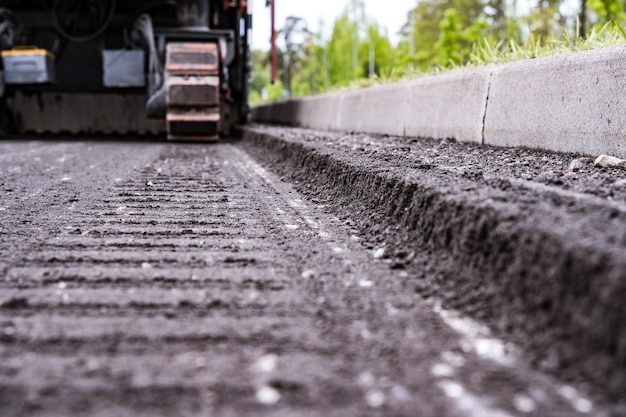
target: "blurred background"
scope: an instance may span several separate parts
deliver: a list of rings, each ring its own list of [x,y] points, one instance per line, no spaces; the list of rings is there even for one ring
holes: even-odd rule
[[[346,0],[276,0],[276,21],[278,56],[278,80],[273,85],[270,81],[270,12],[265,0],[255,0],[252,11],[254,16],[252,44],[253,71],[251,77],[250,103],[255,103],[409,78],[425,73],[433,73],[466,66],[490,64],[574,50],[589,49],[626,43],[626,34],[623,28],[626,18],[623,0]]]

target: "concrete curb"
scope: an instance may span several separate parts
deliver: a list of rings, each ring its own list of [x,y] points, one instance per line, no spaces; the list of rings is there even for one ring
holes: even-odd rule
[[[614,47],[473,69],[426,77],[410,81],[373,87],[345,93],[334,93],[288,100],[252,108],[253,121],[320,129],[354,131],[411,137],[454,138],[459,141],[498,146],[516,146],[595,155],[608,154],[626,159],[626,46]]]

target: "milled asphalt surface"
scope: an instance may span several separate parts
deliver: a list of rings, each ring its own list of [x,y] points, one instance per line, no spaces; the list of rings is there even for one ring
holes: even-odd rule
[[[614,415],[626,415],[623,393],[626,389],[626,303],[626,171],[595,167],[590,156],[485,147],[445,140],[413,139],[255,125],[244,130],[246,148],[286,180],[295,182],[298,189],[310,198],[329,205],[329,209],[359,227],[370,248],[385,247],[389,269],[405,269],[410,281],[405,285],[425,298],[433,297],[448,306],[486,323],[497,335],[522,347],[536,368],[584,385],[611,403]]]
[[[502,330],[517,319],[503,320],[497,286],[486,292],[487,303],[465,287],[463,274],[458,285],[441,285],[458,253],[424,243],[402,249],[402,222],[395,223],[371,201],[389,202],[394,195],[367,196],[370,190],[347,168],[342,187],[337,181],[341,166],[328,159],[319,159],[320,151],[344,162],[358,150],[348,135],[340,145],[334,136],[256,127],[256,132],[242,141],[226,141],[213,145],[123,141],[0,141],[0,416],[446,416],[536,416],[619,415],[623,409],[602,384],[563,364],[541,367],[536,361],[538,348],[517,343],[533,329],[531,316],[516,308],[518,329]],[[466,178],[480,194],[500,183],[496,156],[481,173],[429,160],[429,171],[455,191],[459,178]],[[372,157],[399,169],[387,138],[367,138],[377,152],[366,152],[353,160],[368,180]],[[573,215],[584,216],[578,205],[590,204],[588,212],[603,214],[602,191],[573,205]],[[621,233],[620,193],[614,192],[612,228],[615,237]],[[397,149],[405,153],[424,145],[423,152],[438,145],[419,141]],[[600,356],[618,368],[624,364],[600,347]],[[556,199],[551,194],[528,204],[542,206]],[[555,327],[541,323],[535,328],[552,336]],[[587,235],[578,231],[572,237],[588,244]],[[620,257],[607,250],[609,266]],[[545,155],[528,154],[528,161],[540,161]],[[567,346],[567,340],[555,338],[557,347]]]

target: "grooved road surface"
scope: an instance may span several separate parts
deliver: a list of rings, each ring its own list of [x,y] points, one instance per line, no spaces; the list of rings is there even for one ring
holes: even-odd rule
[[[603,415],[601,404],[595,404],[578,389],[532,369],[521,350],[490,335],[487,328],[414,293],[405,270],[391,268],[379,251],[365,248],[358,230],[318,203],[305,200],[289,185],[261,167],[235,142],[207,145],[111,142],[14,142],[0,142],[0,416],[355,416],[556,416]]]

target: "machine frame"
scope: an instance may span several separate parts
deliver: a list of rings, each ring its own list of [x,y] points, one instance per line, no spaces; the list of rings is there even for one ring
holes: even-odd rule
[[[2,56],[0,83],[0,129],[11,132],[88,133],[167,133],[169,138],[175,140],[214,140],[220,135],[227,135],[232,127],[246,122],[248,115],[248,79],[251,68],[248,41],[251,18],[244,0],[0,0],[0,52]],[[167,51],[187,44],[184,53]],[[201,68],[197,63],[205,61],[213,64]]]

